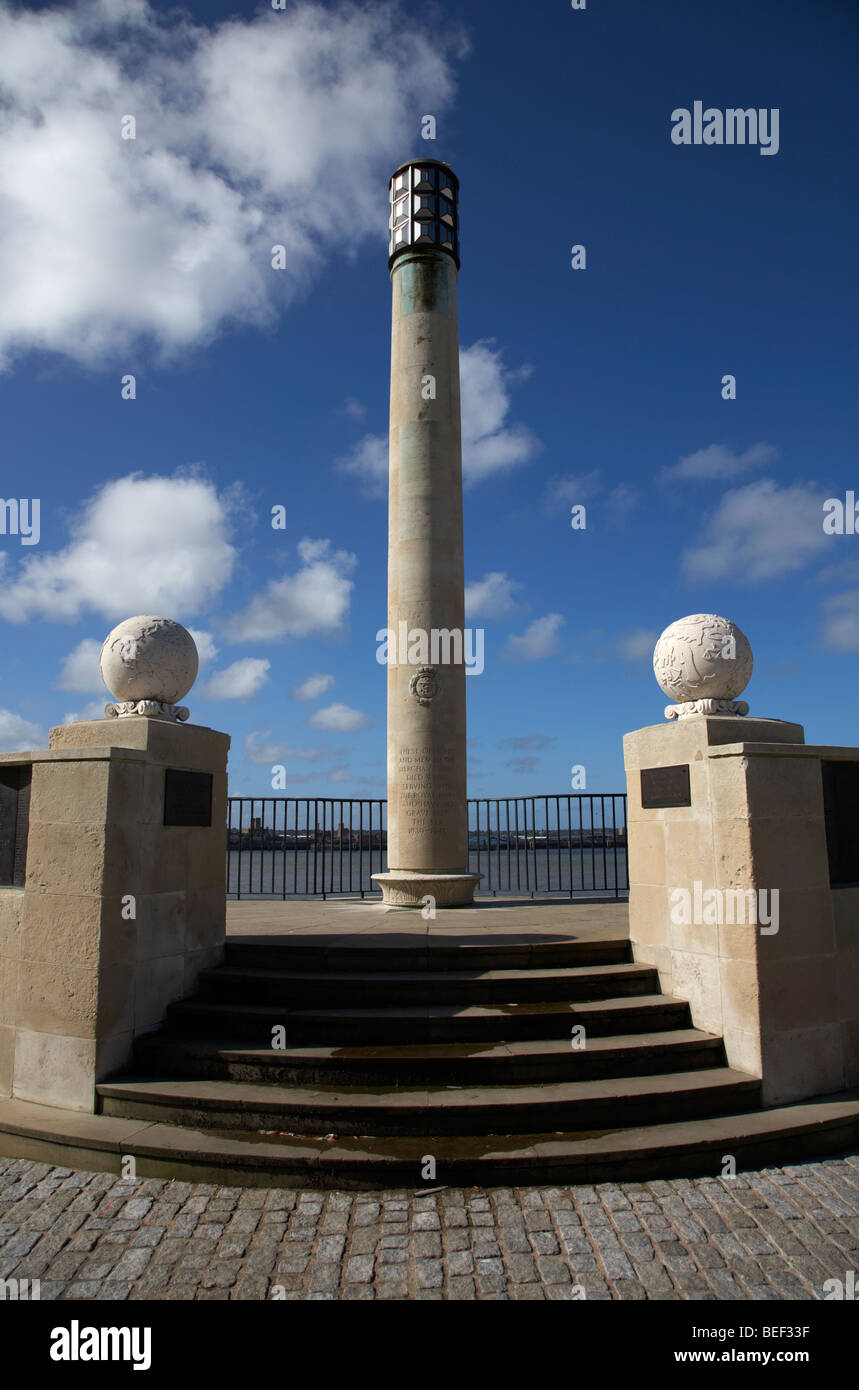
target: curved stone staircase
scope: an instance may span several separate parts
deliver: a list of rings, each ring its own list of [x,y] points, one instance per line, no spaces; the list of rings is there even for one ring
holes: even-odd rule
[[[19,1136],[21,1152],[84,1166],[115,1167],[119,1155],[134,1154],[139,1174],[274,1185],[359,1187],[518,1184],[720,1172],[726,1153],[745,1165],[842,1150],[859,1138],[859,1099],[842,1097],[763,1111],[758,1080],[726,1066],[722,1040],[692,1027],[687,1004],[660,993],[656,970],[633,962],[626,938],[543,939],[526,935],[517,940],[417,936],[410,945],[295,943],[288,937],[227,941],[225,964],[204,974],[198,995],[171,1007],[165,1027],[138,1040],[132,1072],[98,1085],[98,1115],[53,1111],[55,1135],[34,1107],[0,1104],[0,1129]],[[585,1047],[573,1046],[573,1029],[585,1029]]]
[[[655,969],[632,962],[627,939],[447,945],[439,938],[425,947],[319,946],[228,942],[225,965],[204,975],[199,995],[172,1007],[166,1028],[138,1041],[135,1074],[99,1086],[101,1114],[204,1135],[208,1162],[240,1158],[262,1180],[349,1185],[420,1185],[427,1157],[435,1158],[435,1182],[536,1182],[682,1167],[689,1157],[704,1171],[719,1171],[727,1140],[738,1140],[759,1107],[759,1080],[726,1067],[722,1040],[692,1028],[686,1003],[661,995]],[[585,1028],[585,1047],[573,1047],[573,1029]],[[283,1028],[283,1047],[270,1046],[277,1028]]]

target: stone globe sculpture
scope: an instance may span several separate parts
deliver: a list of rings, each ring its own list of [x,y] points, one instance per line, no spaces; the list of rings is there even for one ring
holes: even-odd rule
[[[736,698],[747,686],[753,671],[753,655],[749,641],[739,627],[729,620],[714,614],[695,614],[676,620],[662,633],[655,646],[653,660],[654,674],[662,692],[677,702],[665,708],[666,719],[676,719],[698,714],[745,716],[749,708],[747,703]]]
[[[176,703],[191,689],[198,671],[198,653],[193,637],[181,624],[169,618],[144,615],[126,619],[114,628],[105,639],[100,656],[100,668],[103,681],[117,701],[104,707],[106,717],[148,716],[175,722],[189,719],[189,709]]]

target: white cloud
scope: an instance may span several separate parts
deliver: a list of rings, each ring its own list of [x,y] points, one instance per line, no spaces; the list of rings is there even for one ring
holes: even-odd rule
[[[351,768],[347,765],[334,768],[327,775],[327,782],[333,784],[341,784],[352,780],[352,775]]]
[[[502,740],[502,746],[508,746],[519,752],[536,751],[546,751],[558,742],[555,737],[541,734],[530,734],[523,736],[515,736]]]
[[[704,581],[730,578],[739,581],[757,581],[775,578],[794,572],[809,563],[826,546],[828,539],[822,531],[821,495],[812,486],[799,484],[781,487],[774,480],[764,479],[724,493],[699,543],[686,551],[683,558],[683,568],[690,579]]]
[[[553,512],[562,506],[581,505],[603,492],[605,485],[601,472],[597,469],[582,474],[554,476],[549,482],[543,496],[543,506],[546,511]],[[618,483],[611,489],[600,504],[600,509],[603,514],[625,515],[637,505],[639,498],[638,490],[627,483]]]
[[[292,760],[322,762],[342,758],[345,754],[345,750],[323,745],[311,748],[294,748],[282,741],[271,741],[271,730],[256,730],[246,735],[244,748],[246,761],[256,765],[283,764]]]
[[[510,769],[517,775],[527,775],[534,772],[539,765],[539,760],[533,756],[525,756],[518,758],[506,761],[504,766]]]
[[[522,586],[513,580],[505,572],[489,572],[481,580],[465,586],[465,610],[468,617],[498,618],[516,608],[513,592]]]
[[[271,662],[266,659],[246,658],[235,661],[221,671],[213,673],[202,691],[205,696],[216,699],[229,699],[245,700],[253,697],[269,679],[268,674]]]
[[[504,656],[511,660],[532,661],[545,659],[556,651],[559,630],[565,620],[561,614],[549,614],[532,622],[523,634],[510,636],[502,650]]]
[[[494,348],[489,340],[480,340],[460,353],[463,463],[464,486],[468,487],[492,475],[510,470],[531,458],[541,448],[538,440],[526,427],[507,423],[511,405],[510,388],[530,375],[530,367],[512,371],[503,364],[500,351]]]
[[[66,724],[105,718],[105,708],[107,703],[112,702],[112,697],[106,692],[102,698],[92,700],[80,710],[66,713],[62,722]]]
[[[545,502],[550,509],[559,504],[581,504],[601,490],[602,482],[599,470],[593,470],[585,474],[555,476],[548,483],[544,497]]]
[[[367,496],[382,498],[386,496],[388,477],[388,441],[385,437],[369,434],[364,436],[338,464],[339,471],[357,476],[364,484],[363,490]]]
[[[227,620],[224,631],[231,642],[245,642],[265,640],[277,641],[287,636],[303,637],[313,633],[332,634],[340,629],[348,612],[353,584],[346,576],[357,563],[355,555],[344,551],[331,552],[331,541],[303,539],[297,548],[302,567],[294,574],[270,581],[264,593],[255,596],[243,612]]]
[[[38,614],[52,621],[70,621],[91,610],[113,620],[147,612],[175,616],[196,611],[209,602],[230,579],[236,553],[227,538],[227,506],[210,483],[196,476],[147,477],[135,474],[107,483],[83,504],[81,516],[71,524],[71,542],[60,552],[27,556],[0,590],[0,617],[18,623]]]
[[[617,654],[621,659],[635,663],[652,660],[654,649],[660,634],[655,630],[641,629],[634,629],[620,636],[617,645]]]
[[[218,650],[211,633],[189,627],[188,630],[194,641],[197,648],[199,664],[199,671],[217,658]]]
[[[314,712],[308,720],[308,724],[312,727],[343,732],[356,730],[363,727],[372,722],[368,715],[349,707],[344,703],[338,702]]]
[[[376,236],[382,257],[385,232],[378,205],[391,169],[402,156],[403,129],[413,128],[416,111],[443,112],[454,96],[450,62],[464,53],[463,41],[451,30],[420,31],[396,6],[297,3],[281,14],[266,4],[253,19],[224,19],[210,26],[195,23],[185,14],[139,3],[78,2],[51,9],[0,9],[4,93],[0,113],[0,365],[30,348],[56,351],[88,364],[111,361],[149,340],[165,354],[207,341],[231,320],[265,324],[317,274],[328,255]],[[127,113],[136,119],[136,139],[121,139],[120,122]],[[286,269],[271,269],[274,244],[286,246]]]
[[[309,701],[317,698],[332,686],[335,680],[334,675],[322,674],[314,674],[308,678],[300,685],[292,690],[292,697],[299,701]]]
[[[855,589],[831,597],[825,600],[823,606],[826,617],[823,634],[823,645],[830,649],[843,652],[859,652],[859,589]]]
[[[628,484],[622,483],[615,486],[610,492],[606,500],[609,508],[616,514],[624,514],[634,509],[639,499],[639,490]]]
[[[662,481],[675,480],[725,480],[753,468],[768,466],[779,457],[779,450],[767,443],[758,443],[741,454],[735,453],[725,445],[712,445],[681,458],[677,464],[662,469],[659,476]]]
[[[0,709],[0,752],[19,752],[45,747],[45,735],[39,726],[6,709]]]
[[[105,690],[100,672],[99,661],[103,642],[89,638],[82,640],[64,659],[57,685],[61,689],[84,693]]]
[[[530,374],[530,369],[509,370],[504,365],[500,351],[487,340],[481,340],[460,351],[463,484],[468,487],[500,472],[508,471],[530,459],[542,446],[526,427],[508,423],[511,402],[510,389]],[[340,471],[353,474],[362,479],[367,496],[385,497],[388,474],[388,439],[382,436],[369,434],[364,436],[338,464]]]

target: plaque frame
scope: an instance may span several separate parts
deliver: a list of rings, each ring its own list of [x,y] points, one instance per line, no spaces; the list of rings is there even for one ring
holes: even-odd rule
[[[165,771],[163,811],[163,826],[168,827],[196,827],[211,828],[212,822],[213,775],[207,772],[167,767]]]
[[[640,797],[642,809],[661,809],[691,806],[690,767],[688,763],[640,770]]]

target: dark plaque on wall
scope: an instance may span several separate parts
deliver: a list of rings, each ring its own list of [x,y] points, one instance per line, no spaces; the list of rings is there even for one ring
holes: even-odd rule
[[[687,806],[691,806],[689,764],[641,770],[641,805],[643,809],[650,809]]]
[[[22,766],[5,765],[0,770],[0,885],[23,887],[25,882],[31,769],[30,765]]]
[[[213,774],[168,768],[165,772],[164,814],[163,825],[168,826],[211,826]]]
[[[831,887],[859,883],[859,762],[845,761],[823,761],[821,765],[822,773],[825,825]]]

